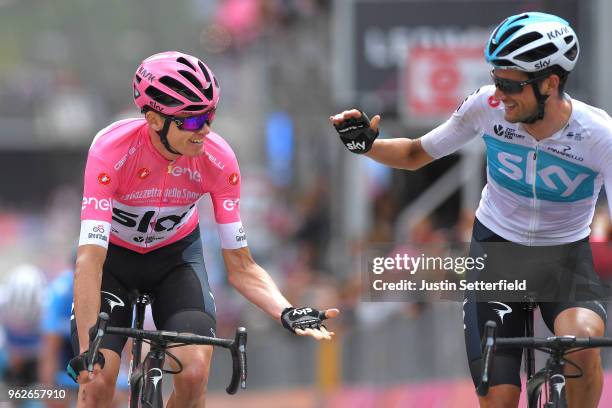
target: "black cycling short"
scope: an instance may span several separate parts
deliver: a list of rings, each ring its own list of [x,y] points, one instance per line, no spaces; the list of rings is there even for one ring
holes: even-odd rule
[[[110,326],[131,327],[133,319],[132,302],[137,293],[148,294],[152,297],[151,307],[156,329],[191,333],[215,337],[216,321],[214,298],[210,290],[204,262],[199,226],[194,231],[184,238],[176,242],[145,254],[141,254],[110,243],[104,265],[101,288],[101,311],[110,314]],[[100,347],[112,350],[120,355],[127,340],[124,336],[106,335]],[[73,353],[80,354],[75,319],[71,323],[71,330]]]
[[[467,281],[477,280],[494,281],[500,279],[524,279],[528,281],[529,294],[534,295],[544,321],[548,328],[553,332],[555,318],[564,310],[575,307],[590,309],[599,315],[605,324],[607,320],[606,310],[603,304],[596,296],[602,298],[603,288],[594,269],[590,247],[587,238],[574,243],[543,247],[530,247],[509,242],[492,232],[476,219],[474,224],[472,240],[470,248],[470,257],[477,258],[487,254],[485,267],[482,271],[472,270],[468,272]],[[489,320],[497,322],[497,337],[520,337],[525,335],[525,320],[528,312],[524,309],[525,303],[504,297],[509,293],[499,293],[500,299],[483,299],[480,293],[466,291],[466,297],[464,301],[464,326],[466,347],[470,370],[475,386],[480,381],[481,367],[481,342],[484,325]],[[490,385],[511,384],[521,387],[520,376],[522,350],[509,349],[496,352],[493,363],[495,367],[490,381]],[[551,291],[558,297],[555,301],[543,301]],[[559,280],[566,279],[565,285]],[[572,285],[567,282],[578,282]]]

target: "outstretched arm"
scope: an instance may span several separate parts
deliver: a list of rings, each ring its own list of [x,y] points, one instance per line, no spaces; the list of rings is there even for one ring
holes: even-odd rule
[[[282,311],[293,306],[290,303],[282,294],[268,273],[253,260],[253,259],[247,246],[239,249],[222,249],[226,268],[228,272],[228,279],[231,285],[246,298],[280,323]],[[296,334],[301,335],[308,335],[318,340],[325,339],[329,340],[333,334],[329,332],[323,327],[320,329],[308,329],[304,330],[296,329]],[[340,312],[336,309],[327,309],[325,313],[326,318],[336,317]]]
[[[412,170],[418,169],[435,160],[422,147],[420,139],[396,138],[392,139],[378,139],[374,141],[371,150],[364,154],[378,162],[394,168]],[[362,114],[358,109],[351,109],[335,115],[329,118],[333,125],[338,126],[350,118],[360,118]],[[381,119],[379,115],[375,115],[370,122],[370,128],[377,132],[379,124]]]

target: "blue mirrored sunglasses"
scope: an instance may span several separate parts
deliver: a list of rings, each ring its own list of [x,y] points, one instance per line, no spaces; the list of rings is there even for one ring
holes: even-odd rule
[[[181,118],[173,116],[166,116],[170,119],[175,122],[179,130],[188,131],[198,131],[202,129],[208,122],[209,126],[213,121],[216,113],[216,108],[203,114],[187,117]]]

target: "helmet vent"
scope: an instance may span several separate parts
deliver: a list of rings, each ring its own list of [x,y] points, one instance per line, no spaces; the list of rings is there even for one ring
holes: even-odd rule
[[[576,43],[572,48],[565,53],[564,54],[567,59],[571,61],[573,61],[576,59],[578,52],[578,47]]]
[[[497,67],[505,67],[514,66],[514,65],[511,61],[504,59],[495,59],[495,60],[491,62]]]
[[[186,59],[183,57],[179,57],[177,60],[177,62],[187,66],[188,67],[193,71],[195,72],[196,70],[194,66]]]
[[[201,83],[194,75],[187,71],[181,70],[178,71],[179,75],[180,74],[195,86],[198,89],[202,91],[203,87]]]
[[[145,94],[158,103],[164,106],[170,107],[181,106],[182,102],[158,89],[153,86],[149,86],[145,91]]]
[[[491,34],[491,38],[495,38],[496,37],[498,32],[503,25],[507,22],[508,18],[506,18],[500,23],[494,31],[492,35]]]
[[[519,37],[509,43],[499,54],[500,58],[507,55],[526,45],[536,41],[542,38],[542,34],[535,32],[530,32]]]
[[[198,59],[198,64],[203,73],[205,77],[207,82],[210,83],[211,81],[208,71],[203,63],[199,60]]]
[[[188,111],[192,112],[199,111],[204,111],[202,110],[206,109],[207,105],[190,105],[181,110],[184,111]]]
[[[217,78],[214,76],[213,75],[213,80],[216,87],[217,88],[219,88],[219,84]]]
[[[202,102],[202,100],[193,92],[184,85],[175,79],[169,76],[165,76],[161,78],[160,77],[159,82],[163,84],[177,93],[183,96],[193,102]]]
[[[564,37],[564,39],[565,43],[569,45],[569,44],[573,41],[574,37],[573,35],[571,35]]]
[[[524,26],[520,25],[519,26],[515,26],[510,28],[504,32],[497,42],[501,45],[505,41]]]
[[[135,77],[137,85],[138,83],[139,85],[142,79],[139,75],[136,75]]]
[[[547,43],[549,44],[544,44],[536,48],[523,53],[515,57],[518,60],[526,62],[532,62],[540,60],[550,56],[557,52],[558,48],[552,43]]]
[[[525,14],[520,15],[518,16],[514,16],[517,17],[513,19],[510,23],[512,24],[517,22],[518,21],[529,18],[529,15],[525,13]]]

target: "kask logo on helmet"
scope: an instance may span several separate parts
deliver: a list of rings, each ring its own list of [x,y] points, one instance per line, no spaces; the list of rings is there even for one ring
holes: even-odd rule
[[[152,73],[148,72],[143,66],[139,67],[138,73],[142,76],[142,78],[147,80],[151,83],[153,83],[156,78]]]
[[[546,36],[551,40],[556,38],[561,35],[569,34],[569,30],[568,27],[563,27],[560,29],[556,29],[547,33]]]

